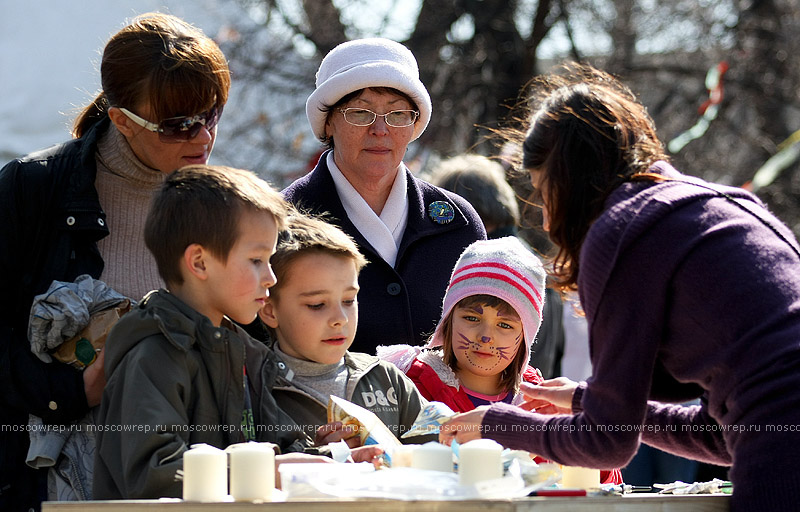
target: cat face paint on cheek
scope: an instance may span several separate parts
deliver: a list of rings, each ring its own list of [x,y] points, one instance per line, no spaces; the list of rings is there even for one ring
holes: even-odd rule
[[[510,349],[509,347],[497,347],[496,349],[498,357],[501,359],[506,360],[510,359],[510,358],[507,353]]]
[[[470,339],[462,333],[457,333],[457,337],[458,345],[455,347],[460,350],[468,350],[472,343]]]
[[[510,359],[507,354],[508,347],[497,347],[486,344],[491,342],[491,337],[481,336],[481,341],[473,341],[461,332],[457,334],[458,345],[454,348],[463,352],[463,356],[474,368],[489,372],[499,365],[501,361]],[[487,353],[493,356],[485,360],[476,356],[473,352]]]
[[[454,311],[451,327],[451,348],[461,370],[478,375],[486,376],[499,374],[509,366],[516,357],[524,337],[519,325],[520,321],[516,316],[501,313],[494,307],[479,305],[469,305],[471,306]]]

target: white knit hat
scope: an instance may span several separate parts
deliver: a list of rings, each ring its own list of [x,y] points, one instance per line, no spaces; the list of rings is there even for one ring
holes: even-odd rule
[[[514,308],[522,322],[527,354],[526,361],[530,359],[530,348],[541,323],[546,274],[542,264],[538,257],[514,236],[509,236],[497,239],[476,241],[466,248],[459,258],[451,275],[450,282],[444,298],[441,318],[445,319],[458,302],[467,297],[475,295],[490,295],[500,298]],[[443,345],[441,320],[427,347],[435,347]]]
[[[322,61],[316,76],[316,89],[308,98],[306,104],[306,113],[315,136],[320,139],[325,138],[325,123],[327,116],[325,109],[333,105],[346,95],[358,90],[370,87],[388,87],[396,89],[408,95],[417,105],[421,115],[415,124],[412,140],[417,139],[424,131],[430,120],[432,107],[429,93],[420,80],[417,62],[411,51],[403,45],[389,39],[381,38],[365,38],[342,43],[330,51]]]

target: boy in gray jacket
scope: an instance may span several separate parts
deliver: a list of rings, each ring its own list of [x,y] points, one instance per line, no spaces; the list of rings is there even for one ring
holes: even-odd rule
[[[303,451],[307,437],[299,429],[259,427],[293,424],[266,390],[276,377],[274,354],[233,323],[251,323],[265,303],[275,277],[269,265],[280,229],[284,226],[287,208],[280,195],[249,171],[200,165],[185,167],[169,175],[154,199],[145,227],[145,241],[168,288],[150,292],[135,309],[125,315],[110,332],[106,345],[105,371],[108,381],[100,406],[94,477],[94,498],[99,499],[181,497],[182,489],[176,474],[182,467],[182,455],[192,444],[205,443],[221,448],[235,443],[254,440],[275,442],[285,451]],[[283,458],[303,459],[304,455],[290,455]]]
[[[366,260],[351,238],[337,227],[318,218],[295,214],[288,217],[288,229],[280,235],[275,254],[271,260],[278,282],[270,291],[270,296],[259,316],[267,327],[274,351],[284,364],[284,371],[279,373],[272,392],[281,408],[289,413],[297,424],[313,437],[319,446],[345,439],[352,449],[362,443],[354,426],[327,421],[327,406],[331,395],[341,397],[374,412],[398,438],[410,428],[422,407],[427,403],[410,380],[393,365],[371,355],[347,351],[354,339],[358,322],[358,275]],[[415,443],[431,440],[426,436],[410,438]]]

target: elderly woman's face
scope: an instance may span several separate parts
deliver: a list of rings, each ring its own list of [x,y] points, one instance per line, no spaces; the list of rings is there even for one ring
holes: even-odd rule
[[[366,88],[362,94],[343,105],[341,109],[348,108],[367,109],[379,114],[370,126],[356,126],[347,122],[339,109],[332,110],[326,124],[326,134],[334,139],[334,160],[341,171],[352,183],[354,180],[376,182],[387,177],[393,178],[397,169],[403,158],[413,135],[414,125],[403,127],[393,127],[386,124],[385,118],[379,115],[397,110],[410,110],[414,108],[404,96],[389,92],[381,93]]]

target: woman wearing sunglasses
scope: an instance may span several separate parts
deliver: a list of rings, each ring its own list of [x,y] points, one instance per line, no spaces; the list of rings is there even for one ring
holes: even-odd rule
[[[173,16],[150,13],[139,17],[111,37],[104,50],[101,65],[102,92],[77,118],[73,132],[76,139],[10,162],[0,170],[0,258],[2,298],[0,302],[0,381],[3,391],[0,406],[6,423],[21,428],[0,431],[0,510],[26,509],[42,500],[40,480],[48,473],[29,469],[25,463],[28,448],[27,415],[32,414],[49,423],[65,423],[82,417],[90,407],[98,404],[105,384],[102,351],[97,361],[81,373],[64,364],[45,364],[32,354],[26,333],[33,296],[44,293],[54,280],[70,282],[86,273],[136,301],[150,290],[162,286],[154,261],[144,246],[142,232],[151,197],[168,173],[184,165],[205,163],[213,147],[217,123],[228,96],[230,79],[227,61],[218,46],[200,30]]]
[[[483,225],[475,210],[463,198],[415,178],[403,162],[408,145],[423,133],[431,117],[431,99],[420,79],[415,56],[404,46],[388,39],[370,38],[346,42],[332,49],[321,63],[317,75],[317,87],[307,100],[306,112],[314,133],[328,149],[311,173],[291,184],[283,193],[289,201],[311,211],[328,213],[328,218],[355,239],[369,262],[359,276],[359,324],[352,350],[374,354],[377,345],[402,343],[420,346],[435,327],[441,311],[442,299],[453,267],[464,248],[474,241],[486,237]]]

